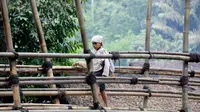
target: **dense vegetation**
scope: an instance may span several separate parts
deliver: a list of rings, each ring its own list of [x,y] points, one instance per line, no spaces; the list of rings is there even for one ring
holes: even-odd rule
[[[73,0],[59,0],[55,1],[47,0],[37,0],[38,9],[39,11],[45,38],[46,39],[47,47],[49,52],[57,52],[64,53],[77,52],[77,50],[81,48],[82,45],[80,39],[76,34],[79,28],[77,21],[75,7],[72,1]],[[8,7],[11,27],[14,47],[17,52],[40,52],[40,48],[39,41],[37,37],[37,33],[32,13],[29,0],[11,0],[9,1],[8,2]],[[0,45],[1,45],[0,51],[6,51],[5,41],[4,40],[3,25],[1,15],[0,18],[0,40],[2,40]],[[41,64],[41,60],[35,59],[27,59],[22,61],[25,64]],[[53,60],[54,64],[58,64],[65,65],[69,63],[69,60],[65,59],[55,59]]]
[[[144,49],[145,32],[146,22],[146,14],[147,0],[105,0],[97,1],[93,0],[93,5],[91,0],[90,0],[84,5],[86,6],[85,17],[88,35],[91,37],[96,34],[103,35],[105,38],[105,46],[109,51],[114,50],[124,50],[143,51]],[[151,36],[151,51],[160,51],[181,52],[182,50],[183,26],[184,24],[184,0],[153,0],[152,13]],[[192,0],[191,3],[190,28],[190,45],[189,50],[195,52],[199,52],[200,48],[199,49],[200,45],[197,37],[199,36],[200,32],[200,0]]]
[[[58,0],[54,1],[50,0],[37,0],[37,4],[44,33],[45,38],[48,50],[48,52],[73,53],[77,52],[82,48],[82,44],[79,37],[77,35],[78,30],[79,32],[79,27],[77,23],[76,11],[74,5],[73,0]],[[37,37],[37,32],[34,21],[31,9],[29,0],[7,0],[11,27],[13,40],[13,44],[15,51],[20,52],[41,52],[40,48],[39,41]],[[2,15],[0,13],[0,51],[6,51],[5,39],[3,29]],[[26,59],[19,59],[18,61],[22,64],[31,64],[42,65],[43,61],[42,59],[36,59],[28,58]],[[67,59],[53,59],[53,65],[67,65],[71,64],[71,60]],[[41,102],[44,100],[48,100],[48,98],[43,97],[39,98],[33,97],[27,97],[22,100],[24,102]],[[18,75],[23,76],[46,76],[46,74],[20,74]],[[0,100],[3,102],[11,102],[13,98],[7,97]],[[0,64],[7,63],[8,59],[1,59]],[[23,86],[31,88],[37,87],[49,87],[47,86]],[[56,75],[63,75],[61,74],[53,74]],[[4,74],[0,76],[5,76]]]

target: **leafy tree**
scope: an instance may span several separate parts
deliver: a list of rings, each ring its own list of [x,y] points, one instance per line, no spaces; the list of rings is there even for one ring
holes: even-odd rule
[[[75,7],[72,0],[59,0],[55,1],[47,0],[38,0],[37,3],[40,19],[42,23],[45,38],[47,46],[49,52],[55,52],[66,53],[75,52],[79,49],[80,49],[82,45],[79,38],[77,38],[76,33],[77,32],[79,28],[77,25],[77,21]],[[13,39],[13,44],[17,52],[38,52],[40,51],[40,47],[39,42],[37,37],[37,33],[30,5],[30,1],[24,0],[12,0],[8,1],[8,7],[11,27]],[[23,61],[26,64],[41,64],[41,61],[38,59],[27,59]],[[65,65],[69,63],[69,60],[65,59],[55,59],[53,60],[54,64],[60,64]],[[3,32],[3,27],[1,26],[0,34],[4,33]],[[4,36],[1,36],[0,39],[3,40]],[[4,49],[0,49],[5,52],[5,47]],[[2,25],[2,19],[0,22]]]
[[[47,46],[49,52],[66,53],[73,53],[78,51],[81,49],[82,45],[80,40],[76,34],[79,29],[77,22],[76,12],[73,0],[58,0],[54,1],[50,0],[37,0],[37,4],[40,18],[42,25]],[[8,0],[8,8],[12,35],[13,41],[13,46],[17,52],[40,52],[40,47],[36,29],[29,0]],[[6,51],[5,43],[3,26],[2,15],[0,15],[0,41],[0,51]],[[42,59],[36,59],[28,58],[23,60],[23,64],[36,64],[40,65],[43,63]],[[53,64],[66,65],[71,63],[71,60],[67,59],[53,59]],[[27,97],[23,98],[23,102],[40,102],[45,99],[33,97]],[[41,77],[46,75],[44,74],[30,74],[27,76],[37,76]],[[49,86],[45,85],[43,86],[24,86],[30,88],[40,87],[40,88]],[[12,98],[3,98],[8,100],[6,101],[12,101]],[[25,76],[28,74],[18,74],[21,76]],[[5,61],[0,63],[6,63]],[[53,74],[56,75],[61,75],[59,74]]]
[[[87,33],[90,38],[95,35],[99,34],[105,37],[105,41],[110,41],[108,42],[114,41],[128,34],[129,31],[136,33],[138,33],[140,30],[144,21],[139,22],[137,21],[138,19],[143,20],[146,15],[144,10],[146,10],[146,6],[145,1],[135,0],[122,1],[122,0],[117,1],[115,0],[102,0],[100,1],[94,1],[94,10],[92,13],[91,7],[91,2],[89,1],[86,5],[85,19],[86,23]],[[92,14],[94,15],[94,18],[92,18]],[[134,9],[132,8],[135,7]]]
[[[91,37],[97,34],[104,36],[105,40],[105,46],[109,51],[109,49],[114,50],[138,50],[136,49],[144,50],[144,45],[145,32],[147,0],[146,1],[132,0],[108,0],[94,1],[93,8],[94,9],[92,12],[91,0],[90,0],[85,4],[86,10],[85,14],[85,18],[87,29],[87,34]],[[155,50],[170,51],[182,51],[183,28],[184,22],[184,0],[156,0],[153,1],[152,14],[152,22],[151,26],[152,34],[155,34],[156,37],[151,37],[151,44],[151,48]],[[200,45],[198,40],[199,34],[199,18],[200,20],[199,11],[200,11],[199,0],[191,1],[190,29],[190,50],[194,52],[199,51]],[[165,43],[161,47],[165,45],[163,49],[156,49],[156,43],[158,42]],[[131,48],[130,43],[126,40],[132,41],[132,45],[136,46],[136,48]],[[136,41],[132,39],[135,36],[142,41]],[[128,38],[131,34],[132,37]],[[142,44],[143,46],[137,46]],[[175,47],[179,45],[181,47]],[[143,35],[143,37],[140,36]]]

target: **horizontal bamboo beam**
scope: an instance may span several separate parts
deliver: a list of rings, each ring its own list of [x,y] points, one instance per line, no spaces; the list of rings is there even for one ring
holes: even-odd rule
[[[19,85],[40,85],[49,84],[47,85],[52,84],[75,84],[82,83],[86,83],[85,80],[86,79],[79,80],[75,80],[76,79],[72,80],[46,80],[48,81],[44,80],[45,81],[40,80],[34,81],[35,80],[25,81],[20,81]],[[102,80],[100,79],[95,82],[100,83],[117,83],[130,84],[131,81],[127,79],[121,80],[122,79],[118,80]],[[144,81],[139,81],[138,84],[158,84],[158,83],[160,84],[158,81],[154,80],[149,80],[149,79],[145,81],[142,79]],[[173,84],[169,83],[165,82],[167,83],[162,82],[161,84],[165,84],[177,85],[179,83],[175,83]],[[0,85],[3,86],[7,84],[7,82],[3,81],[5,82],[0,82]],[[192,85],[194,85],[193,83]]]
[[[150,68],[149,72],[150,74],[159,75],[167,75],[178,76],[182,76],[182,70],[178,69],[174,69],[160,68]],[[52,68],[55,73],[77,73],[82,74],[86,73],[86,69],[82,68],[75,67],[69,66],[53,66],[53,68]],[[17,65],[17,72],[22,73],[42,73],[42,70],[41,65]],[[142,67],[137,67],[123,66],[119,66],[121,67],[116,66],[115,69],[115,73],[124,74],[140,74],[142,69]],[[9,72],[9,66],[5,64],[0,64],[0,70],[1,74],[4,74]],[[195,77],[200,77],[200,71],[195,71]],[[191,73],[191,71],[188,71],[188,73]]]
[[[156,51],[149,51],[151,52],[147,51],[118,51],[120,55],[121,54],[161,54],[172,55],[176,55],[189,56],[190,54],[189,53],[175,52],[170,52]],[[113,53],[111,52],[113,51],[109,52],[109,53]]]
[[[30,53],[24,52],[18,52],[20,58],[29,58],[27,57],[34,58],[113,58],[113,55],[111,54],[98,55],[82,54],[76,54],[60,53],[32,53],[28,52]],[[136,58],[147,59],[151,57],[153,59],[168,59],[172,60],[170,59],[177,60],[183,60],[187,61],[191,58],[188,56],[174,55],[158,54],[151,54],[153,55],[147,54],[120,54],[120,58]],[[14,57],[15,55],[11,52],[0,52],[0,57]]]
[[[40,80],[44,81],[45,80],[50,80],[48,81],[53,80],[65,81],[76,80],[83,80],[84,83],[85,81],[85,76],[66,76],[64,77],[19,77],[19,80],[22,81],[31,81]],[[126,80],[130,80],[129,81],[133,78],[129,77],[101,77],[97,76],[96,79],[99,80],[106,80],[104,81],[110,80],[108,81],[112,80],[115,81],[119,80],[123,81],[124,79],[126,83]],[[154,78],[144,77],[140,77],[136,79],[138,79],[138,81],[145,81],[154,82],[158,82],[159,80],[159,78]],[[6,78],[0,78],[0,81],[6,81]]]
[[[67,76],[63,77],[19,77],[20,82],[21,81],[34,80],[83,80],[86,78],[83,76]],[[181,79],[177,78],[156,78],[144,77],[140,77],[139,76],[138,81],[148,81],[152,82],[167,81],[178,81]],[[133,78],[129,77],[97,77],[97,80],[130,80]],[[200,83],[200,80],[196,79],[190,79],[189,81],[193,83]],[[0,81],[4,81],[7,79],[5,78],[0,78]]]
[[[62,108],[56,109],[58,108],[53,109],[53,107],[49,108],[50,107],[46,108],[41,108],[39,107],[35,108],[29,107],[24,108],[29,110],[29,112],[67,112],[65,111],[70,112],[141,112],[140,109],[130,110],[115,110],[117,109],[110,110],[105,108],[105,111],[104,109],[90,110],[83,110],[85,109],[80,110],[76,109],[78,110],[75,109],[75,110],[72,109],[66,110],[66,108]],[[0,110],[10,110],[5,112],[22,112],[19,110],[11,110],[11,108],[9,107],[0,107]],[[170,110],[145,110],[145,112],[159,112],[168,111]],[[172,110],[174,111],[169,111],[172,112],[178,112],[176,111]]]
[[[46,107],[50,107],[48,106],[52,107],[50,106],[61,107],[68,107],[69,106],[80,107],[80,106],[68,104],[50,104],[36,103],[22,103],[22,106],[25,107],[30,107],[28,106],[32,107],[37,106]],[[12,107],[13,105],[13,103],[2,103],[1,102],[0,107]],[[54,88],[53,88],[51,89],[56,89]],[[86,107],[84,108],[89,108],[87,107]]]
[[[59,104],[61,105],[57,104],[39,104],[29,103],[25,103],[21,105],[26,109],[31,110],[56,110],[54,109],[63,110],[69,110],[69,108],[71,109],[72,107],[72,110],[89,110],[92,108],[88,107],[87,107],[75,105]],[[140,110],[136,108],[120,107],[103,107],[107,110],[130,110],[128,111],[135,110]],[[9,104],[0,104],[0,111],[3,110],[8,110],[12,109],[13,104],[7,103]]]
[[[77,68],[71,67],[72,68],[65,67],[67,68],[53,68],[54,73],[75,73],[73,74],[77,73],[82,74],[86,73],[86,69],[81,68]],[[18,67],[17,69],[18,73],[27,73],[31,74],[36,73],[42,73],[42,68],[38,67],[39,68],[24,68],[26,67],[22,68]],[[9,72],[9,68],[5,67],[0,67],[0,70],[1,74],[7,74]]]
[[[91,89],[89,88],[22,88],[22,91],[91,91]],[[115,92],[148,92],[148,90],[146,89],[129,89],[113,88],[106,88],[106,91]],[[180,91],[164,90],[151,90],[152,93],[158,93],[173,94],[180,94],[181,96],[182,92]],[[200,93],[192,92],[188,92],[189,95],[196,96],[200,96]],[[6,92],[4,91],[11,91],[11,89],[9,88],[7,89],[0,89],[0,93],[2,91]]]
[[[80,109],[81,110],[86,110],[91,108],[89,107],[85,107],[76,105],[60,104],[47,104],[31,103],[22,103],[22,106],[26,108],[27,107],[37,107],[33,110],[37,110],[38,105],[40,107],[38,108],[43,107],[64,107],[68,108],[70,106],[76,110]],[[119,110],[117,111],[122,110],[127,110],[131,111],[131,112],[135,110],[135,111],[137,110],[141,110],[138,108],[122,107],[103,107],[107,110]],[[5,104],[0,104],[0,110],[4,110],[4,109],[8,110],[11,108],[5,108],[7,107],[11,107],[14,105],[11,103],[3,103]],[[170,110],[158,110],[152,109],[151,110],[150,108],[145,110],[148,111],[146,110],[150,111],[154,111],[152,112],[161,111],[168,111]],[[171,109],[170,112],[178,112],[175,110],[171,111]]]
[[[104,111],[103,109],[99,110],[100,109],[94,110],[79,109],[79,110],[75,108],[76,109],[68,109],[68,107],[54,107],[56,108],[52,107],[26,107],[25,109],[29,110],[27,111],[30,112],[103,112],[101,111],[105,112]],[[10,110],[5,112],[8,112],[23,112],[20,110],[12,110],[12,107],[0,107],[0,111],[3,111],[8,110]],[[136,110],[106,110],[106,112],[139,112]],[[152,112],[156,112],[154,111],[149,111]]]
[[[23,91],[23,95],[26,96],[55,96],[59,94],[59,91],[36,91],[38,92],[32,91]],[[110,91],[106,92],[108,94],[106,95],[113,96],[149,96],[149,93],[145,92],[108,92]],[[65,94],[68,96],[76,96],[85,95],[83,96],[87,95],[91,95],[91,91],[65,91]],[[171,94],[161,93],[163,94],[159,93],[151,93],[152,96],[150,97],[161,97],[178,98],[182,98],[182,96],[178,94]],[[11,96],[13,95],[12,91],[0,91],[0,96]],[[189,96],[189,99],[198,100],[200,100],[200,96]]]
[[[19,77],[20,83],[18,84],[23,85],[34,85],[51,84],[73,84],[82,83],[86,83],[85,80],[85,76],[68,76],[64,77]],[[170,85],[179,85],[179,79],[177,78],[155,78],[143,77],[139,77],[138,80],[138,84],[153,84]],[[130,77],[96,77],[98,83],[119,83],[130,84],[132,78]],[[194,79],[190,79],[188,85],[193,86],[200,86],[200,80]],[[6,81],[5,82],[6,78],[0,78],[0,85],[2,86],[6,85],[7,82]]]

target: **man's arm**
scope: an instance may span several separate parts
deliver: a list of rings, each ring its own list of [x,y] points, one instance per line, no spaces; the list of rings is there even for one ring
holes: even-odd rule
[[[110,60],[106,59],[104,61],[104,67],[102,75],[105,76],[109,76],[109,65],[110,67],[109,61]]]

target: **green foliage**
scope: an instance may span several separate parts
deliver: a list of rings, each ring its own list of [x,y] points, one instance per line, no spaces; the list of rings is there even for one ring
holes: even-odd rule
[[[94,1],[93,6],[90,0],[84,5],[86,6],[85,17],[87,32],[89,38],[97,34],[104,36],[104,47],[109,51],[144,51],[146,22],[146,16],[147,0],[115,0],[108,0]],[[153,1],[151,26],[151,50],[156,51],[181,52],[182,52],[183,35],[184,19],[184,0],[162,0],[156,1],[158,0]],[[200,15],[199,17],[200,9],[199,0],[191,1],[191,5],[190,28],[190,51],[198,51],[200,41],[198,41],[199,29],[198,30]]]
[[[45,38],[48,50],[48,52],[52,52],[67,53],[77,52],[77,49],[80,49],[82,46],[80,39],[77,38],[76,33],[77,32],[79,28],[77,25],[77,21],[75,7],[72,0],[59,0],[55,1],[47,0],[38,0],[37,3],[40,19],[41,20]],[[40,52],[40,47],[39,42],[37,37],[37,33],[32,13],[30,5],[30,1],[24,0],[10,0],[8,3],[8,7],[11,27],[13,39],[13,44],[17,52]],[[66,65],[72,62],[68,59],[54,59],[53,62],[55,64]],[[42,60],[40,59],[25,59],[23,64],[41,64]],[[4,28],[1,28],[0,33],[2,33],[3,29]],[[4,39],[3,35],[0,39]]]
[[[82,47],[81,41],[76,34],[79,29],[77,22],[76,12],[73,0],[58,0],[54,1],[50,0],[37,0],[37,4],[39,15],[41,21],[48,50],[48,52],[57,53],[72,53],[79,52]],[[14,48],[18,52],[41,52],[40,47],[39,40],[37,37],[37,31],[35,25],[29,0],[8,0],[8,6],[9,16],[11,28],[13,43]],[[3,24],[1,14],[0,17],[0,51],[6,51],[4,35],[3,30]],[[19,59],[25,64],[33,64],[40,65],[43,63],[43,59],[25,58],[27,59]],[[68,59],[52,59],[53,65],[67,65],[72,63],[72,60]],[[23,97],[22,102],[38,102],[38,97]],[[19,74],[20,77],[27,76],[42,77],[47,75],[45,74]],[[46,85],[41,86],[22,86],[28,88],[41,87],[49,87]],[[4,62],[0,62],[1,63],[5,63],[8,61],[4,59]],[[61,74],[53,74],[56,75],[63,75]]]
[[[90,4],[92,3],[87,4],[86,6],[88,10],[86,10],[85,15],[86,27],[88,36],[90,39],[93,35],[100,34],[105,37],[105,41],[113,41],[117,39],[121,38],[126,35],[127,35],[129,31],[136,33],[138,33],[139,32],[141,27],[140,22],[137,21],[138,19],[143,20],[146,15],[145,12],[146,9],[145,8],[146,6],[145,1],[137,0],[131,0],[125,1],[119,0],[121,1],[111,0],[103,0],[99,1],[94,1],[94,9],[93,13]],[[135,7],[135,11],[129,10],[132,8],[130,7]],[[94,18],[92,18],[92,15],[94,15]],[[138,13],[141,12],[143,13]]]

